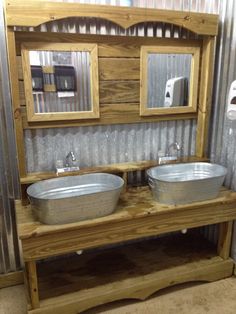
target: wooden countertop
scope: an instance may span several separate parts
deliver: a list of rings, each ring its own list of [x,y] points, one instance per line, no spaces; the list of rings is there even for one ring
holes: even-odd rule
[[[53,234],[61,232],[88,228],[106,224],[131,220],[142,218],[148,216],[155,216],[159,217],[164,214],[168,214],[171,216],[181,211],[190,211],[196,209],[203,209],[210,206],[217,209],[219,205],[222,207],[222,214],[224,214],[224,207],[235,207],[235,219],[236,217],[236,193],[222,188],[218,198],[210,200],[188,204],[175,206],[176,205],[168,205],[159,203],[154,200],[148,187],[145,187],[129,188],[125,194],[121,195],[117,210],[112,214],[104,217],[83,221],[68,224],[54,225],[50,225],[42,224],[34,219],[31,210],[30,205],[22,206],[20,201],[16,201],[16,208],[18,228],[18,232],[20,239],[24,239],[34,237],[38,237],[49,234]]]

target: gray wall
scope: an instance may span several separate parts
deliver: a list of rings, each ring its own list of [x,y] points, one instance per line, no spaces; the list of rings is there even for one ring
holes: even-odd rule
[[[15,270],[20,267],[20,261],[18,247],[18,242],[16,234],[14,203],[14,198],[19,197],[19,187],[17,167],[16,152],[12,117],[9,84],[6,49],[6,45],[3,21],[4,21],[2,3],[0,0],[0,79],[0,274]]]
[[[210,144],[211,154],[211,161],[222,164],[228,168],[228,174],[226,178],[225,185],[230,188],[236,190],[236,121],[229,121],[226,117],[225,113],[229,89],[232,81],[236,79],[236,2],[232,0],[227,1],[222,1],[220,10],[221,14],[221,22],[222,26],[218,38],[218,46],[215,67],[215,82],[213,96],[213,112],[211,128],[212,132]],[[235,226],[232,249],[232,254],[235,260],[236,258],[236,226]]]

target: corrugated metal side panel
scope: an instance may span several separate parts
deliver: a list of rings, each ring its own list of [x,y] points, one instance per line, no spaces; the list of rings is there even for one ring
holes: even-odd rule
[[[213,106],[214,113],[212,121],[212,128],[213,126],[211,145],[211,157],[212,161],[222,164],[228,168],[228,173],[225,182],[226,186],[236,190],[236,122],[227,120],[225,113],[229,89],[232,81],[236,79],[236,23],[235,19],[236,13],[236,2],[232,0],[223,1],[221,6],[221,23],[222,25],[218,39],[218,46],[215,71],[215,86],[213,96],[214,101]],[[236,260],[236,226],[235,224],[233,237],[232,254],[234,259]]]
[[[18,247],[18,242],[16,232],[14,198],[19,197],[19,185],[17,168],[16,151],[12,117],[8,70],[6,61],[7,57],[6,52],[6,44],[4,22],[2,2],[0,2],[0,54],[1,58],[0,65],[0,274],[16,270],[20,267],[20,263]]]

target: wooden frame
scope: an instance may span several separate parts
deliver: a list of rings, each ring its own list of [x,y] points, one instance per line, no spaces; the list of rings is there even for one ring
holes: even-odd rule
[[[73,3],[65,3],[41,1],[26,1],[22,3],[18,0],[9,0],[6,4],[6,10],[7,26],[37,26],[41,24],[59,19],[71,17],[87,17],[98,18],[108,20],[117,24],[124,28],[127,28],[136,24],[146,22],[161,22],[174,24],[185,28],[199,35],[210,35],[215,36],[218,32],[218,16],[214,14],[208,14],[189,12],[140,8],[99,5],[92,5]]]
[[[99,105],[98,82],[98,57],[97,46],[96,44],[78,43],[71,44],[51,43],[40,43],[23,43],[21,48],[22,62],[22,66],[23,72],[25,93],[26,101],[27,117],[28,121],[32,122],[37,121],[50,121],[84,119],[88,119],[99,118]],[[90,84],[90,88],[92,103],[92,111],[64,112],[36,113],[35,114],[34,107],[34,103],[32,89],[32,81],[30,65],[29,54],[29,50],[44,51],[81,51],[90,53],[90,76],[91,80]],[[48,91],[52,91],[52,89],[47,89]]]
[[[17,285],[22,284],[24,283],[23,272],[24,271],[14,271],[16,272],[12,272],[4,274],[0,274],[0,289],[8,287]]]
[[[67,34],[47,33],[46,37],[44,33],[34,32],[16,32],[16,49],[18,68],[18,78],[20,90],[20,108],[22,121],[24,129],[48,128],[76,126],[99,125],[126,123],[137,123],[159,121],[197,118],[197,113],[189,113],[154,116],[140,116],[140,57],[140,48],[144,45],[160,45],[164,46],[173,45],[184,45],[190,47],[201,47],[202,40],[168,39],[160,38],[99,35]],[[99,119],[68,120],[63,122],[57,121],[36,121],[32,122],[28,121],[25,106],[26,101],[25,99],[23,75],[21,60],[21,43],[40,42],[44,40],[48,43],[94,43],[98,45],[98,64],[99,82],[100,115]],[[13,80],[18,80],[15,75]]]
[[[140,66],[141,70],[140,87],[140,115],[143,116],[159,115],[187,113],[192,113],[197,111],[198,87],[198,80],[200,57],[200,47],[178,46],[141,46],[141,55]],[[147,61],[149,53],[166,54],[170,53],[173,54],[191,54],[192,56],[190,74],[190,83],[188,104],[187,106],[183,106],[166,108],[162,107],[150,108],[147,107],[148,97],[148,72]]]

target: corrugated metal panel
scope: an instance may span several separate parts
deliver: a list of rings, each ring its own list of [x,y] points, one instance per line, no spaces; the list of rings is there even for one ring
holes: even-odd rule
[[[55,161],[64,159],[68,152],[72,150],[74,151],[81,167],[92,166],[120,162],[156,159],[159,151],[167,152],[167,147],[176,140],[182,145],[184,155],[193,155],[195,150],[195,144],[196,122],[193,120],[184,120],[182,121],[172,121],[156,123],[150,123],[123,125],[117,125],[81,127],[58,129],[49,129],[25,130],[25,143],[27,154],[27,167],[29,172],[38,171],[49,171],[55,169]]]
[[[218,39],[218,52],[216,60],[214,99],[213,108],[214,112],[212,124],[213,130],[211,144],[211,157],[212,161],[225,165],[228,169],[228,174],[225,181],[226,186],[236,190],[236,122],[229,121],[226,117],[225,113],[229,89],[232,81],[236,79],[236,23],[235,19],[236,13],[236,2],[232,0],[223,1],[221,9],[222,14],[221,19],[222,25]],[[232,249],[232,254],[235,260],[236,258],[236,226],[235,224]]]
[[[20,263],[18,247],[18,242],[16,232],[14,198],[19,197],[19,185],[17,168],[16,151],[14,134],[12,116],[9,84],[7,63],[5,33],[2,2],[0,2],[0,53],[1,57],[0,68],[0,274],[16,270],[20,267]]]

